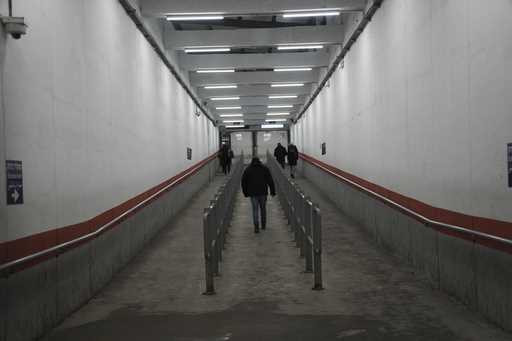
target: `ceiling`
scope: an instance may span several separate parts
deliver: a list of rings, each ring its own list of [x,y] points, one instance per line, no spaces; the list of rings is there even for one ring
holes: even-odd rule
[[[366,6],[367,0],[276,0],[198,0],[180,1],[158,0],[140,0],[140,8],[143,15],[158,18],[165,27],[163,37],[165,48],[176,55],[180,67],[188,76],[190,84],[220,126],[238,126],[248,128],[261,128],[262,124],[275,123],[287,125],[290,119],[297,115],[325,76],[327,68],[338,53],[347,36],[351,21],[360,16]],[[196,52],[205,48],[224,49],[216,52]],[[240,120],[244,122],[223,122]]]

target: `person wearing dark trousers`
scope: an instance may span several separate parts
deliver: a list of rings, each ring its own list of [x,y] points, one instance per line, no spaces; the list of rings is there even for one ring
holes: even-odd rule
[[[278,144],[274,151],[274,156],[283,169],[285,169],[285,158],[287,154],[287,152],[285,148],[280,144],[282,143],[278,143]]]
[[[299,155],[297,147],[292,143],[291,142],[288,146],[288,151],[287,153],[288,161],[290,168],[290,176],[295,179],[295,168],[297,164],[298,156]]]
[[[226,145],[222,145],[218,155],[221,167],[224,174],[228,174],[230,166],[230,164],[228,167],[229,159],[229,147]]]
[[[227,173],[230,173],[232,164],[232,159],[234,158],[234,154],[232,150],[229,147],[227,157]]]
[[[241,184],[243,193],[245,197],[250,197],[252,206],[254,229],[254,233],[259,233],[259,217],[261,214],[261,228],[262,230],[266,229],[267,222],[266,215],[266,203],[269,190],[271,195],[275,197],[275,188],[273,179],[269,170],[266,166],[262,164],[258,157],[254,157],[251,162],[251,163],[245,170],[242,176]]]

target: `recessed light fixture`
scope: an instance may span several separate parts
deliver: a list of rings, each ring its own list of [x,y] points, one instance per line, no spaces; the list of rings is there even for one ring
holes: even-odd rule
[[[309,49],[322,49],[323,47],[323,45],[286,45],[284,46],[278,46],[277,49],[280,50],[290,50]]]
[[[237,88],[237,85],[212,85],[210,86],[206,86],[203,88],[208,89],[232,89]]]
[[[188,21],[207,20],[220,20],[224,19],[224,16],[216,15],[176,15],[172,16],[168,16],[166,19],[169,21]]]
[[[265,115],[270,116],[286,116],[291,114],[287,112],[275,112],[273,113],[268,113]]]
[[[304,83],[274,83],[276,84],[271,84],[271,87],[300,87],[304,86]]]
[[[236,71],[233,69],[200,69],[195,72],[199,73],[233,73]]]
[[[297,95],[271,95],[267,97],[270,99],[287,99],[296,98],[299,96]]]
[[[238,100],[241,98],[237,96],[235,97],[214,97],[210,99],[213,101],[225,101],[234,100]]]
[[[274,68],[273,72],[284,72],[301,71],[310,71],[313,69],[310,67],[304,67],[300,68]]]
[[[230,117],[243,117],[243,114],[223,114],[219,116],[225,118]]]
[[[223,123],[244,123],[244,120],[223,120]]]
[[[327,16],[336,16],[340,15],[340,11],[313,11],[311,12],[307,12],[289,13],[283,14],[283,18],[306,17],[310,17]]]
[[[225,128],[242,128],[245,126],[243,125],[226,125]]]
[[[197,53],[216,52],[230,52],[231,50],[230,48],[220,47],[218,48],[191,48],[185,49],[185,53]]]
[[[292,105],[269,105],[267,107],[270,109],[287,108],[291,108],[294,106]]]
[[[282,124],[262,124],[261,127],[263,129],[275,129],[282,128],[285,126]]]
[[[224,107],[216,107],[217,110],[232,110],[241,109],[241,106],[228,106]]]
[[[288,120],[284,118],[275,118],[273,119],[267,119],[264,121],[269,122],[285,122]]]

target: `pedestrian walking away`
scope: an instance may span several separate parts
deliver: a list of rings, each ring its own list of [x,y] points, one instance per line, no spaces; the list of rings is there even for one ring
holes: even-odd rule
[[[231,148],[228,149],[227,160],[227,173],[230,173],[231,170],[232,160],[234,158],[234,154]]]
[[[282,146],[281,143],[278,143],[278,144],[274,151],[274,156],[283,169],[285,168],[285,158],[287,154],[286,148]]]
[[[229,162],[229,148],[228,146],[224,144],[221,148],[218,155],[221,167],[224,174],[228,174],[230,165],[228,164]]]
[[[251,163],[245,170],[242,176],[242,190],[245,197],[250,197],[252,208],[254,228],[254,233],[259,233],[259,217],[261,214],[261,228],[262,230],[266,229],[267,224],[266,215],[266,205],[267,197],[270,191],[271,196],[275,196],[275,188],[273,179],[269,170],[266,166],[262,164],[258,157],[254,157],[251,162]]]
[[[288,146],[288,150],[287,155],[288,161],[290,168],[290,176],[295,179],[295,168],[297,164],[298,156],[299,155],[297,147],[292,143],[291,142]]]

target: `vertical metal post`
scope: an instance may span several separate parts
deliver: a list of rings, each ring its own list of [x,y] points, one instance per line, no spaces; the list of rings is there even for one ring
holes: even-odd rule
[[[313,272],[313,245],[314,241],[312,237],[312,224],[313,226],[312,220],[313,216],[312,212],[313,208],[313,204],[309,198],[306,198],[305,203],[305,225],[304,223],[305,229],[304,244],[305,252],[305,272],[309,273]]]
[[[211,295],[215,294],[214,285],[213,273],[212,268],[211,245],[209,229],[209,224],[208,226],[209,218],[209,208],[205,208],[203,216],[203,230],[204,246],[205,268],[205,273],[206,291],[202,294],[207,295]]]
[[[322,262],[321,258],[322,252],[322,234],[321,213],[320,209],[316,204],[313,210],[313,239],[314,261],[314,285],[313,290],[323,290],[322,277]]]
[[[209,228],[210,233],[212,261],[213,266],[212,267],[212,271],[215,276],[219,276],[219,261],[220,261],[217,232],[218,228],[216,222],[216,215],[215,202],[211,200],[210,205],[211,210],[210,213],[208,226],[209,224],[210,230]]]
[[[307,244],[306,235],[306,223],[307,225],[306,217],[307,199],[305,195],[301,191],[300,196],[300,210],[301,224],[299,229],[300,231],[300,238],[299,242],[300,252],[300,256],[303,257],[305,256],[306,242]]]

